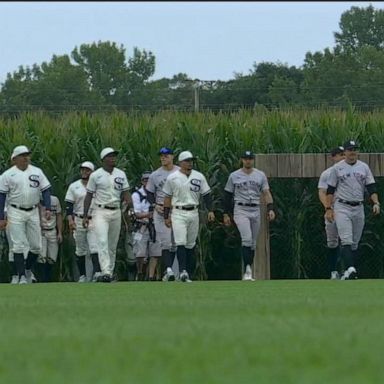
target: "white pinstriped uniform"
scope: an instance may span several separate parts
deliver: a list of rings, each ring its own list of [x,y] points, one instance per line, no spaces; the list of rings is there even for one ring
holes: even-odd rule
[[[92,216],[94,223],[94,227],[97,240],[97,244],[100,266],[102,274],[112,276],[114,269],[116,257],[116,249],[119,238],[121,226],[121,210],[120,208],[122,192],[129,190],[129,184],[125,172],[115,167],[111,173],[107,172],[103,168],[99,168],[91,174],[86,187],[87,191],[94,195],[94,210]],[[109,206],[116,209],[108,209]]]
[[[41,235],[39,211],[37,207],[40,201],[41,192],[47,190],[51,185],[41,169],[29,164],[24,172],[15,166],[13,166],[3,173],[0,179],[0,192],[7,194],[7,217],[12,248],[14,253],[24,253],[25,256],[29,250],[36,254],[40,254],[42,240]],[[28,212],[19,208],[31,209]]]

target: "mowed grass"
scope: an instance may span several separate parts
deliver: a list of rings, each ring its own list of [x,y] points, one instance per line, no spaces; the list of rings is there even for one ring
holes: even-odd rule
[[[68,283],[37,284],[22,286],[0,285],[0,335],[1,339],[0,383],[284,383],[383,383],[384,373],[383,353],[384,343],[384,281],[376,280],[342,281],[310,280],[234,282],[149,283],[80,284]]]

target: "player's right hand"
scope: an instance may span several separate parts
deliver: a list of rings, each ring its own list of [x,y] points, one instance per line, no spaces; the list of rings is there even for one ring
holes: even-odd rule
[[[160,205],[156,204],[155,206],[155,210],[161,215],[162,215],[164,211],[164,207]]]
[[[328,222],[333,222],[334,220],[334,213],[333,209],[329,209],[327,210],[326,211],[324,216],[325,218]]]
[[[4,230],[5,229],[7,224],[7,220],[0,220],[0,230]]]
[[[223,217],[223,222],[225,226],[230,226],[231,224],[231,220],[229,215],[228,214],[224,214]]]
[[[83,227],[86,228],[88,228],[89,223],[89,219],[86,217],[84,217],[82,223],[83,223]]]
[[[164,221],[165,225],[169,228],[171,228],[172,222],[171,223],[171,218],[166,219]]]

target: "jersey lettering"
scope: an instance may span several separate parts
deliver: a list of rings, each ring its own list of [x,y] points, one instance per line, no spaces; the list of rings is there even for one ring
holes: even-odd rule
[[[39,176],[37,175],[30,175],[29,178],[30,182],[31,180],[30,187],[34,188],[38,188],[40,185]]]
[[[115,185],[114,186],[115,189],[117,190],[121,190],[123,189],[123,185],[124,179],[120,177],[116,177],[114,180]]]
[[[192,186],[190,188],[191,191],[195,192],[199,192],[201,188],[201,180],[197,179],[191,179],[190,184],[191,182]]]

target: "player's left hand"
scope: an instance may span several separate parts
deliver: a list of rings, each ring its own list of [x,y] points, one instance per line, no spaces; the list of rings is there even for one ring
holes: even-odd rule
[[[62,233],[58,233],[57,236],[57,240],[59,244],[61,244],[63,240],[63,236]]]
[[[208,220],[209,222],[213,222],[215,219],[215,215],[213,211],[209,211],[208,214]]]
[[[372,208],[372,211],[374,215],[379,215],[380,213],[380,205],[378,204],[374,204]]]
[[[51,218],[52,214],[50,210],[45,210],[45,217],[48,222]]]
[[[273,221],[275,219],[276,215],[274,211],[272,210],[271,210],[267,212],[267,217],[268,221]]]

